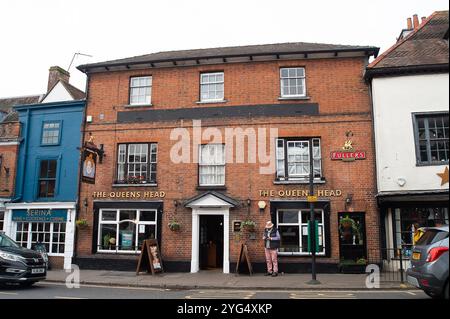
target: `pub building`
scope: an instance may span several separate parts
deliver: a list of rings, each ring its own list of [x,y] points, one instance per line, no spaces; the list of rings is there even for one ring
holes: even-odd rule
[[[4,232],[20,245],[29,249],[36,249],[40,246],[44,247],[49,257],[50,267],[54,269],[70,269],[74,252],[78,189],[78,168],[80,160],[81,132],[85,104],[84,93],[68,83],[70,74],[58,66],[50,68],[48,92],[43,96],[40,103],[15,105],[14,109],[20,124],[20,135],[17,158],[14,195],[5,205]]]
[[[165,271],[193,272],[218,268],[225,273],[234,272],[241,244],[246,243],[254,271],[266,271],[262,235],[266,221],[272,220],[281,233],[280,272],[309,272],[311,261],[308,245],[309,191],[310,161],[313,167],[315,217],[318,222],[318,271],[338,272],[346,265],[365,265],[369,251],[379,254],[379,218],[375,202],[374,147],[368,87],[362,75],[370,57],[378,54],[377,47],[315,44],[309,43],[288,43],[284,44],[163,52],[136,57],[78,66],[89,77],[84,140],[98,156],[95,161],[95,177],[81,184],[79,219],[86,220],[86,226],[78,229],[75,262],[83,269],[135,270],[144,239],[154,239],[158,242]]]

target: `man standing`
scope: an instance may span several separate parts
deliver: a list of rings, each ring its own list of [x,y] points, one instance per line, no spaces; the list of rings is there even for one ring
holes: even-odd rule
[[[263,241],[264,239],[265,251],[265,255],[267,266],[267,271],[266,276],[270,276],[275,277],[278,275],[278,258],[277,253],[280,246],[280,235],[277,229],[271,221],[268,221],[265,227]]]

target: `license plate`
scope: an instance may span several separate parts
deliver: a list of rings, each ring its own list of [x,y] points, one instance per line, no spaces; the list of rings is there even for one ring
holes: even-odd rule
[[[415,260],[420,260],[421,256],[421,253],[417,252],[414,252],[412,255],[412,259]]]
[[[32,269],[31,272],[33,274],[38,274],[45,273],[45,268],[35,268],[37,269]]]

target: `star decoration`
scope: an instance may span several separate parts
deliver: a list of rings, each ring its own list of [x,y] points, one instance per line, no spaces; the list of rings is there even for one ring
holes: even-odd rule
[[[446,185],[444,184],[449,183],[449,168],[447,167],[445,167],[445,169],[443,173],[437,173],[438,176],[441,177],[441,186]]]

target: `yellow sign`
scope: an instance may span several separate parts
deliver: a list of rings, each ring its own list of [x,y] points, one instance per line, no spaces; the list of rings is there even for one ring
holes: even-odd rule
[[[308,197],[309,195],[309,190],[305,190],[295,189],[293,190],[259,190],[260,197]],[[342,196],[342,191],[337,189],[335,190],[329,190],[325,189],[327,190],[317,190],[316,198],[317,197],[338,197]]]
[[[307,201],[310,202],[317,202],[318,198],[317,196],[307,196]]]
[[[164,198],[166,195],[166,193],[162,191],[133,191],[111,192],[106,192],[102,191],[100,192],[93,192],[92,197],[94,198],[98,198],[121,199],[138,199],[159,198]]]

